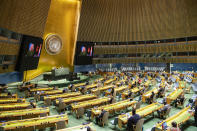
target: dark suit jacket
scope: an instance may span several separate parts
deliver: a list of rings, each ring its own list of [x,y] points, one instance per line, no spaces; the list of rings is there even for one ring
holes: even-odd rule
[[[132,116],[128,119],[127,128],[127,129],[132,128],[134,127],[132,126],[137,124],[137,123],[140,118],[141,117],[137,114],[136,114]]]
[[[104,110],[104,112],[103,110],[99,116],[99,118],[102,118],[103,116],[107,111]]]
[[[197,106],[195,106],[195,111],[194,116],[197,117]]]

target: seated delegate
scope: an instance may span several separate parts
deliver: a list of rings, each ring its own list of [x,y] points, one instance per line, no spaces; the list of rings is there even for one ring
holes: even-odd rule
[[[136,125],[138,121],[140,118],[140,117],[137,113],[136,115],[136,111],[134,108],[132,111],[132,115],[128,120],[127,127],[127,131],[134,131],[134,125]]]

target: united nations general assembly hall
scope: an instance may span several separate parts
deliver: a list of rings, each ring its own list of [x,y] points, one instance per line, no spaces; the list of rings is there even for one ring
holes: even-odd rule
[[[197,0],[0,0],[0,131],[197,131]]]

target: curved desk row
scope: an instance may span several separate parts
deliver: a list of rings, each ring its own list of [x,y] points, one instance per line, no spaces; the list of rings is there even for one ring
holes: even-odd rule
[[[164,105],[159,103],[154,103],[149,105],[136,110],[136,114],[140,115],[141,118],[154,113],[156,111],[164,107]],[[128,113],[121,115],[118,116],[118,124],[119,128],[122,128],[122,124],[123,125],[127,124],[128,120],[130,117],[131,115],[132,117],[132,112],[128,112]]]
[[[171,127],[171,123],[174,122],[175,122],[179,125],[183,124],[184,123],[191,118],[194,114],[190,109],[190,107],[187,107],[185,108],[176,114],[168,118],[160,123],[156,125],[156,130],[162,130],[162,125],[165,121],[166,122],[168,127]]]
[[[107,97],[103,97],[101,98],[95,99],[82,102],[80,102],[75,104],[71,104],[72,110],[74,112],[76,112],[77,109],[82,107],[83,108],[91,108],[91,107],[100,105],[108,103],[110,100],[111,99]]]
[[[19,110],[24,109],[31,108],[31,104],[28,102],[24,102],[26,103],[14,103],[4,104],[0,104],[0,111],[4,111],[15,110]]]
[[[91,111],[91,116],[92,120],[95,116],[97,116],[101,113],[101,109],[105,109],[103,110],[107,111],[111,114],[117,112],[115,111],[120,111],[125,109],[135,104],[136,103],[138,102],[135,101],[125,100],[123,101],[117,102],[112,104],[101,106],[97,108],[93,108]]]
[[[42,129],[48,127],[56,127],[56,129],[60,129],[65,128],[66,124],[68,124],[68,118],[67,114],[63,114],[65,115],[59,115],[51,116],[36,118],[21,120],[10,121],[8,122],[0,123],[0,130],[6,131],[7,130],[16,130],[25,131],[29,130]]]
[[[3,120],[12,120],[21,119],[28,118],[39,117],[43,115],[47,116],[48,114],[49,116],[49,108],[35,108],[31,109],[18,110],[8,111],[4,111],[0,112],[0,119]]]

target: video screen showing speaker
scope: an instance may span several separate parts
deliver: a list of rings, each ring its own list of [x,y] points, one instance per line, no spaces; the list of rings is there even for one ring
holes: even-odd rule
[[[75,56],[75,65],[88,65],[92,64],[93,53],[94,49],[94,43],[90,42],[77,42],[77,44]]]
[[[43,41],[43,39],[38,37],[29,36],[27,35],[23,35],[22,38],[21,44],[20,51],[16,67],[17,72],[18,71],[23,71],[37,69],[38,64],[41,52]]]

